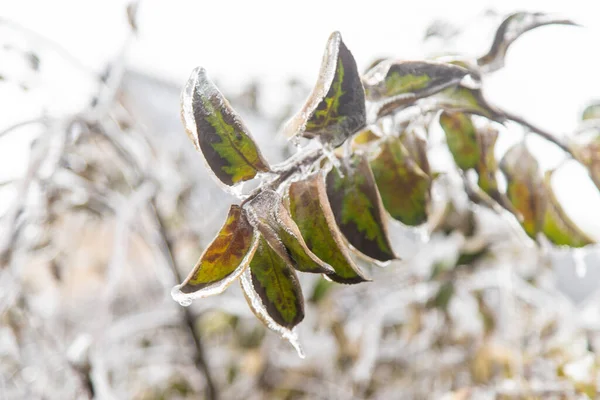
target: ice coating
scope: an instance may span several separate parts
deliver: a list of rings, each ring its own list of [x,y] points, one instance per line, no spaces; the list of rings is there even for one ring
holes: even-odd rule
[[[572,250],[573,259],[575,266],[575,271],[578,277],[582,279],[587,275],[587,264],[585,259],[586,255],[586,250],[581,248],[576,248]]]
[[[298,336],[294,329],[291,330],[284,327],[274,321],[269,315],[262,301],[254,289],[250,270],[248,268],[243,271],[240,280],[241,286],[247,301],[250,307],[255,314],[268,328],[277,333],[283,338],[287,340],[296,350],[300,358],[305,358],[304,352],[299,342]]]
[[[206,79],[206,70],[201,67],[196,67],[192,72],[182,91],[180,100],[181,104],[181,117],[186,133],[194,145],[197,151],[201,152],[199,141],[195,133],[197,129],[193,111],[193,94],[198,85],[199,78]]]
[[[317,82],[301,110],[287,122],[284,128],[284,133],[286,137],[292,137],[296,135],[300,135],[304,130],[307,121],[322,100],[326,95],[333,81],[337,64],[338,54],[341,40],[341,35],[337,30],[330,35],[324,52]]]
[[[171,291],[171,295],[173,299],[183,306],[190,306],[193,300],[220,294],[224,292],[247,268],[258,246],[259,240],[259,233],[255,231],[253,235],[252,242],[250,249],[243,259],[239,267],[231,274],[224,279],[211,285],[194,292],[189,293],[185,293],[180,289],[185,285],[183,284],[175,285]]]

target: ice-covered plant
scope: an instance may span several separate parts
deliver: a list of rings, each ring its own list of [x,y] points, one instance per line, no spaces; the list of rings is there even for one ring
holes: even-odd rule
[[[457,168],[464,175],[465,190],[472,202],[514,214],[527,235],[536,240],[542,237],[557,245],[580,247],[593,242],[567,216],[557,201],[550,184],[552,171],[543,176],[536,160],[522,142],[511,148],[500,161],[495,159],[494,146],[504,124],[511,121],[555,144],[586,167],[596,185],[600,187],[600,114],[596,105],[584,112],[585,130],[568,143],[487,102],[483,90],[485,76],[502,67],[507,49],[522,34],[536,27],[551,24],[575,25],[570,21],[538,13],[521,12],[508,16],[499,27],[489,52],[478,59],[456,56],[420,61],[379,60],[361,77],[354,59],[337,31],[332,34],[327,43],[317,83],[301,110],[286,124],[285,131],[299,147],[298,153],[280,165],[269,165],[241,119],[200,67],[193,71],[181,97],[182,117],[187,133],[220,183],[242,201],[231,206],[226,221],[184,282],[173,289],[172,296],[183,305],[188,305],[195,299],[221,293],[238,277],[251,309],[266,325],[291,342],[301,354],[294,328],[304,318],[303,297],[296,271],[320,274],[335,282],[353,284],[370,280],[353,259],[356,254],[377,264],[397,259],[387,233],[387,215],[408,226],[417,227],[429,222],[432,182],[437,176],[429,166],[426,134],[433,124],[440,124]],[[465,174],[470,171],[476,172],[477,184],[469,182]],[[497,183],[499,174],[505,174],[506,191]],[[246,190],[251,181],[254,189]]]

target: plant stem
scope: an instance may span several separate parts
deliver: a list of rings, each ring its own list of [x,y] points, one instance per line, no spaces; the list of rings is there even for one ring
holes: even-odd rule
[[[200,335],[196,333],[195,326],[195,319],[189,307],[182,307],[184,315],[184,323],[189,334],[193,341],[195,350],[194,362],[197,369],[204,374],[206,381],[206,400],[217,400],[219,396],[206,359],[204,349]],[[151,207],[154,212],[160,235],[163,239],[165,244],[165,256],[176,281],[177,282],[183,282],[183,278],[180,273],[173,255],[173,244],[167,233],[166,226],[156,204],[155,197],[151,202]]]

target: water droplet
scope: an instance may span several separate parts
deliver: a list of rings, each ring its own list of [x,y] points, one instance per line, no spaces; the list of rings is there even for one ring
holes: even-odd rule
[[[184,293],[180,290],[181,285],[177,285],[172,289],[171,294],[172,298],[176,301],[182,306],[186,307],[191,305],[192,303],[192,298],[188,295]]]

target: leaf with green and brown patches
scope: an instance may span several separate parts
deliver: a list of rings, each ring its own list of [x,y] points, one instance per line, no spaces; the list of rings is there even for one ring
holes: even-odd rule
[[[342,144],[347,138],[365,126],[366,115],[364,91],[354,58],[344,43],[339,32],[333,32],[329,38],[323,58],[318,80],[313,90],[302,109],[289,121],[285,129],[288,136],[299,135],[308,138],[318,137],[322,143],[329,143],[335,146]]]
[[[385,208],[393,218],[409,226],[419,225],[427,221],[427,210],[430,198],[431,179],[416,163],[410,156],[408,152],[399,139],[391,137],[380,144],[379,153],[369,162]]]
[[[327,275],[336,282],[349,284],[362,282],[370,280],[353,261],[349,254],[341,233],[336,225],[334,216],[328,201],[325,186],[324,177],[319,173],[311,176],[305,180],[294,182],[290,185],[288,194],[290,214],[296,223],[309,249],[320,259],[332,266],[335,272]]]
[[[249,269],[253,288],[260,298],[270,316],[275,322],[284,327],[290,329],[300,323],[304,317],[304,300],[298,278],[293,268],[270,247],[265,239],[261,237],[256,251],[250,263]]]
[[[259,194],[245,203],[244,208],[248,216],[249,221],[264,237],[275,252],[289,264],[299,271],[304,272],[329,274],[334,272],[331,266],[317,257],[307,246],[298,227],[285,208],[279,194],[272,190],[262,190]]]
[[[586,167],[592,180],[598,189],[600,189],[600,133],[593,131],[589,131],[575,136],[570,139],[569,147],[577,160]]]
[[[478,59],[477,62],[484,72],[493,72],[503,67],[507,51],[511,44],[523,34],[535,28],[547,25],[577,25],[573,21],[552,15],[538,12],[534,13],[530,12],[518,12],[510,15],[500,24],[497,30],[491,47],[488,53]]]
[[[543,225],[543,233],[553,244],[574,247],[582,247],[596,242],[579,228],[568,216],[565,212],[557,199],[551,183],[552,175],[554,171],[547,171],[544,178],[544,183],[548,198],[548,200]]]
[[[290,266],[267,242],[266,238],[260,237],[256,251],[249,267],[244,270],[240,279],[241,286],[245,297],[253,313],[270,329],[274,331],[290,342],[296,349],[300,357],[304,357],[303,351],[298,341],[297,333],[292,329],[304,319],[304,298],[295,272]]]
[[[221,293],[239,276],[247,265],[255,250],[257,242],[257,234],[238,205],[232,205],[225,223],[215,238],[203,253],[192,271],[179,288],[184,293],[194,293],[194,297],[199,298]]]
[[[588,105],[584,110],[582,114],[582,119],[583,121],[592,120],[600,120],[600,103],[593,103],[595,104]]]
[[[376,260],[385,261],[396,259],[387,235],[387,228],[382,203],[367,159],[363,156],[355,153],[350,160],[342,160],[340,171],[334,168],[327,175],[326,183],[328,199],[337,224],[349,243],[360,252]]]
[[[526,233],[532,238],[535,239],[538,232],[542,231],[546,209],[546,196],[539,166],[537,161],[528,150],[524,142],[515,145],[508,150],[504,156],[500,164],[500,168],[507,178],[507,196],[509,200],[521,217],[521,224]]]
[[[376,113],[378,117],[393,113],[412,104],[419,99],[430,96],[452,86],[458,85],[469,72],[465,69],[454,65],[432,61],[406,61],[384,60],[368,71],[363,78],[366,97],[369,101],[376,103],[378,109]]]
[[[187,133],[197,150],[201,151],[208,165],[220,181],[229,186],[252,179],[260,172],[269,171],[269,167],[241,119],[213,83],[207,78],[206,71],[202,68],[196,68],[192,73],[181,95],[181,115]]]
[[[490,127],[477,130],[477,138],[480,151],[480,159],[475,169],[478,175],[478,186],[495,201],[510,212],[514,213],[515,209],[505,195],[499,191],[496,175],[498,168],[498,164],[494,152],[495,146],[499,133],[497,130]]]
[[[477,134],[476,129],[472,121],[470,116],[464,113],[458,113],[442,112],[439,118],[440,124],[445,133],[447,144],[458,167],[465,171],[476,167],[480,161],[481,153],[477,138]]]
[[[501,123],[506,120],[504,113],[500,110],[488,103],[480,89],[471,89],[461,85],[448,88],[435,95],[434,99],[437,106],[446,111],[457,112],[461,112],[479,115]]]

